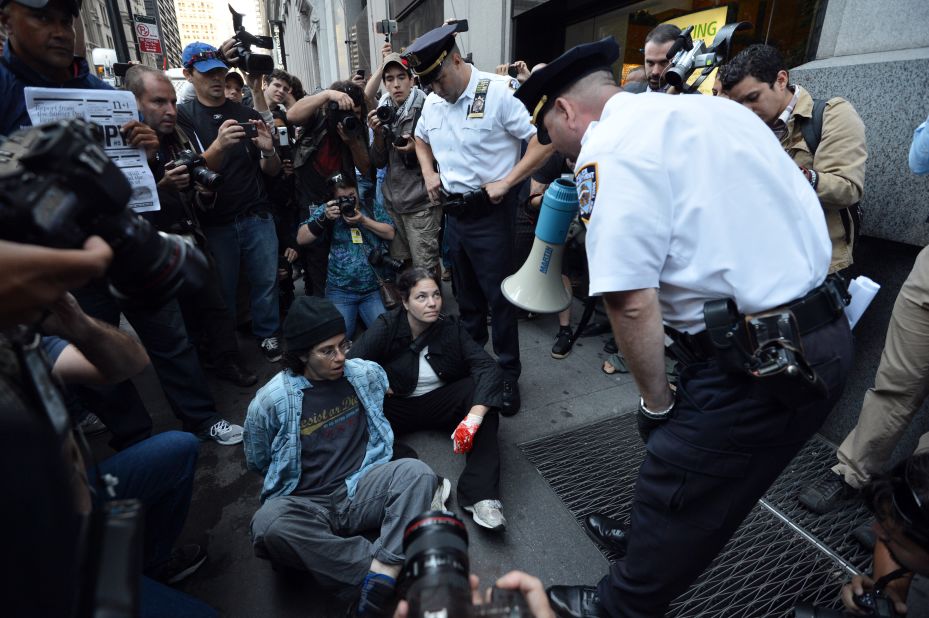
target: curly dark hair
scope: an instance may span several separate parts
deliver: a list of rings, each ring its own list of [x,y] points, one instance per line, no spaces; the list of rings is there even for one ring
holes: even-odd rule
[[[430,270],[420,266],[414,266],[405,270],[398,275],[395,284],[398,291],[404,300],[409,300],[410,294],[413,287],[419,282],[425,279],[431,279],[441,290],[441,283],[439,278],[434,270]]]
[[[737,54],[719,70],[719,77],[724,90],[729,90],[747,77],[754,77],[759,81],[773,86],[779,72],[788,68],[781,53],[775,47],[764,44],[753,44]]]
[[[265,83],[270,84],[272,80],[278,80],[284,82],[289,87],[293,88],[293,76],[286,72],[280,69],[276,68],[272,72],[271,74],[265,76]]]
[[[881,523],[899,527],[905,535],[921,545],[929,544],[929,452],[911,456],[888,473],[874,478],[862,490],[863,500]],[[905,494],[911,491],[916,503],[913,508],[917,510],[916,514],[919,521],[906,521],[896,505],[895,494]]]

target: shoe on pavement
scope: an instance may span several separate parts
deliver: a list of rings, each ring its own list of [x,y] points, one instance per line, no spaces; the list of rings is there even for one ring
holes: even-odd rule
[[[608,614],[601,604],[596,587],[590,586],[551,586],[546,591],[552,608],[557,616],[564,618],[606,618]]]
[[[202,441],[212,440],[223,446],[229,446],[239,444],[243,441],[243,427],[235,424],[231,424],[224,419],[221,419],[207,429],[197,434]]]
[[[85,417],[79,424],[81,430],[85,436],[91,436],[105,433],[108,429],[96,415],[92,413],[88,413]]]
[[[846,483],[842,477],[829,470],[821,478],[802,490],[798,496],[798,501],[805,507],[816,514],[825,514],[857,499],[859,491]]]
[[[216,371],[217,377],[241,387],[248,387],[254,385],[257,381],[257,375],[246,368],[236,361],[232,360],[219,366]]]
[[[628,541],[628,537],[622,521],[597,513],[592,513],[584,519],[584,529],[586,533],[597,545],[622,556],[626,554]]]
[[[446,504],[451,492],[451,484],[448,478],[439,477],[439,483],[436,489],[431,503],[430,510],[447,510]]]
[[[520,391],[517,380],[503,380],[503,405],[500,413],[504,416],[512,416],[519,412],[521,405]]]
[[[551,356],[556,359],[561,359],[565,358],[571,353],[572,345],[571,339],[572,333],[570,326],[561,326],[555,337],[555,341],[551,351]]]
[[[170,557],[166,563],[156,569],[150,576],[154,579],[165,584],[176,584],[187,578],[199,569],[207,559],[207,554],[204,548],[197,544],[188,544],[173,549]]]
[[[266,358],[269,362],[278,362],[282,358],[282,354],[278,338],[279,337],[274,336],[266,338],[261,341],[260,346]]]
[[[478,501],[470,506],[465,506],[464,509],[472,514],[474,520],[478,525],[491,530],[498,531],[502,531],[506,525],[506,521],[501,511],[502,504],[499,500],[489,499]]]

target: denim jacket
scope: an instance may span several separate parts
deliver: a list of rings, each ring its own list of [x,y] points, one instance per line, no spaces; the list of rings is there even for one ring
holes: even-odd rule
[[[288,495],[297,487],[301,474],[301,441],[299,430],[304,389],[312,388],[310,381],[302,375],[296,376],[288,371],[281,371],[258,391],[249,406],[244,428],[243,438],[247,469],[266,475],[260,497],[261,504],[269,498]],[[369,437],[366,452],[360,468],[346,479],[348,498],[353,498],[359,478],[374,466],[388,462],[392,456],[393,432],[383,413],[383,403],[388,384],[386,372],[374,362],[354,359],[345,362],[344,375],[356,392],[367,416]]]

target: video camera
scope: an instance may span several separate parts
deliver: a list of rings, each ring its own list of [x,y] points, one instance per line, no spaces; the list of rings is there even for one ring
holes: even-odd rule
[[[182,237],[157,232],[146,220],[126,208],[132,189],[124,174],[110,159],[101,146],[103,135],[100,127],[78,118],[26,128],[0,139],[0,238],[16,242],[63,248],[80,248],[89,236],[100,235],[112,248],[115,254],[108,273],[112,293],[121,300],[141,306],[159,306],[183,289],[199,289],[210,269],[202,253]]]
[[[251,45],[264,49],[273,49],[273,39],[269,36],[258,36],[250,34],[245,30],[242,22],[244,15],[237,12],[232,6],[228,5],[229,10],[232,14],[236,45],[235,47],[238,57],[234,64],[235,67],[252,74],[270,74],[274,69],[274,59],[269,55],[252,53]]]
[[[446,616],[459,618],[496,617],[516,618],[533,616],[518,590],[493,589],[490,604],[472,606],[469,579],[468,537],[464,523],[450,511],[429,511],[418,516],[409,523],[404,531],[403,548],[406,558],[399,582],[400,595],[409,602],[409,618],[425,618],[431,616]]]
[[[664,82],[684,93],[695,93],[709,74],[728,58],[731,49],[732,37],[736,31],[752,27],[748,21],[723,25],[717,33],[709,49],[702,40],[694,42],[691,35],[694,26],[689,26],[681,32],[668,52],[667,57],[671,62],[663,75]],[[702,67],[701,75],[691,84],[686,83],[693,72]]]

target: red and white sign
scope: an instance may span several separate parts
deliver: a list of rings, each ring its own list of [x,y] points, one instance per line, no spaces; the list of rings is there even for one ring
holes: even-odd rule
[[[158,28],[156,18],[147,16],[136,16],[134,26],[141,52],[146,53],[162,54],[162,48],[160,38],[160,33]]]

